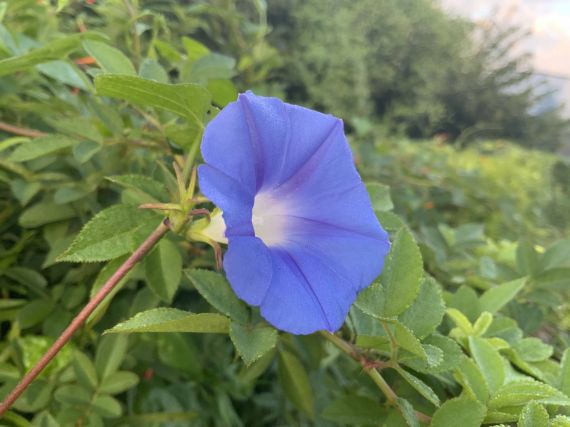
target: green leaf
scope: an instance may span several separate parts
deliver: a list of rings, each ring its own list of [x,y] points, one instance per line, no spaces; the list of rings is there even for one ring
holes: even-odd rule
[[[454,375],[457,380],[463,387],[465,392],[469,394],[472,397],[483,403],[487,403],[489,396],[489,388],[485,379],[481,371],[475,362],[471,359],[465,356],[463,356],[458,367],[454,373]]]
[[[554,350],[552,346],[545,343],[538,338],[533,337],[529,337],[521,340],[516,343],[513,348],[517,351],[522,359],[528,362],[539,362],[547,359],[551,357]]]
[[[67,60],[55,60],[36,65],[36,69],[45,75],[57,81],[70,86],[85,90],[92,91],[92,86],[85,74],[80,71],[78,67]]]
[[[83,228],[67,250],[59,257],[57,261],[78,262],[95,262],[109,260],[134,251],[138,245],[137,236],[137,231],[153,222],[158,222],[158,218],[155,213],[130,205],[115,205],[100,212],[91,219]]]
[[[208,91],[211,93],[212,98],[212,102],[216,105],[223,108],[229,103],[237,100],[238,93],[234,85],[230,80],[216,79],[212,79],[208,81],[207,86]]]
[[[137,385],[139,381],[139,377],[135,374],[131,372],[123,371],[119,371],[109,375],[103,380],[99,390],[101,393],[112,394],[117,394],[122,393]]]
[[[47,201],[41,201],[27,208],[19,217],[18,221],[21,226],[27,228],[35,228],[43,225],[65,220],[75,217],[77,214],[74,208],[68,205],[60,205]]]
[[[128,337],[124,335],[113,335],[109,336],[103,336],[98,344],[95,359],[95,367],[99,379],[103,382],[118,370],[124,360],[128,346]]]
[[[337,424],[358,425],[365,424],[376,425],[380,424],[387,414],[386,408],[378,402],[368,397],[353,395],[348,395],[337,399],[327,406],[324,410],[321,415],[325,419]]]
[[[149,58],[145,58],[142,62],[140,66],[139,73],[140,77],[150,80],[154,80],[160,83],[168,83],[168,74],[160,64],[158,61]]]
[[[205,56],[209,54],[210,50],[206,46],[200,42],[192,38],[188,37],[182,37],[182,43],[187,53],[188,59],[191,62],[193,62],[200,58]]]
[[[433,427],[448,427],[452,426],[471,427],[480,427],[486,414],[486,407],[479,403],[479,402],[462,397],[446,401],[434,414],[430,426]]]
[[[19,145],[9,158],[8,160],[20,162],[27,161],[52,154],[64,149],[71,147],[79,142],[75,139],[70,138],[62,135],[47,135],[49,136],[40,137],[29,140]]]
[[[83,47],[87,52],[91,56],[95,59],[98,65],[107,73],[112,73],[130,75],[137,75],[136,71],[130,60],[118,49],[100,41],[86,40],[83,43]]]
[[[264,324],[249,324],[243,325],[232,321],[229,332],[230,337],[238,353],[246,365],[250,365],[276,346],[278,334],[276,330],[271,326]]]
[[[427,360],[427,355],[422,345],[418,339],[408,328],[403,325],[399,323],[394,323],[394,335],[396,343],[401,347],[406,350],[420,357],[425,360]]]
[[[549,427],[549,415],[545,408],[540,404],[536,402],[528,402],[523,409],[520,414],[517,426],[520,427]]]
[[[77,385],[63,385],[56,390],[54,394],[54,398],[59,402],[69,405],[75,406],[76,405],[88,405],[92,397],[92,393],[87,389],[81,386]]]
[[[474,336],[481,336],[485,334],[489,328],[493,321],[493,317],[491,313],[487,312],[480,313],[481,314],[473,325],[473,332],[472,332]]]
[[[430,278],[425,278],[422,282],[419,293],[412,305],[408,308],[399,316],[399,320],[406,326],[412,330],[420,339],[425,337],[434,332],[437,327],[441,322],[445,311],[445,307],[442,296],[440,287],[434,279]]]
[[[95,77],[95,84],[99,95],[122,99],[134,104],[162,109],[182,116],[202,127],[205,115],[210,106],[210,94],[204,87],[193,84],[183,84],[171,85],[148,80],[138,77],[121,75],[103,74]]]
[[[515,297],[524,286],[526,282],[526,278],[522,278],[488,289],[480,298],[480,305],[482,310],[495,314],[497,312]]]
[[[132,174],[130,175],[118,175],[106,177],[106,179],[123,187],[135,190],[141,193],[141,195],[148,197],[150,202],[157,202],[167,200],[168,192],[164,184],[148,176]]]
[[[570,398],[565,395],[553,387],[544,383],[528,378],[507,383],[500,387],[492,397],[488,405],[490,409],[498,409],[506,407],[519,406],[524,405],[530,401],[535,401],[540,403],[564,406],[570,406]]]
[[[452,308],[447,308],[446,313],[454,322],[461,331],[466,335],[473,335],[473,326],[467,317],[460,311],[456,309]]]
[[[105,333],[124,333],[147,332],[181,332],[204,333],[229,333],[229,328],[230,322],[228,318],[219,314],[209,313],[201,313],[197,314],[172,308],[156,308],[139,313],[130,319],[118,324]]]
[[[377,217],[380,223],[384,229],[390,232],[394,232],[397,231],[403,227],[405,227],[404,221],[397,215],[390,211],[375,211]]]
[[[557,415],[550,423],[549,427],[570,427],[570,417],[562,415]]]
[[[211,271],[199,269],[193,269],[189,270],[185,270],[185,274],[199,292],[213,307],[233,320],[244,323],[248,321],[249,315],[247,307],[242,301],[238,299],[226,280],[221,274]]]
[[[376,211],[388,211],[392,210],[394,206],[391,199],[390,194],[390,188],[386,185],[375,182],[366,182],[366,188],[369,194],[373,209]]]
[[[235,59],[227,56],[215,53],[211,53],[197,59],[196,61],[192,63],[189,75],[187,77],[190,81],[197,82],[204,82],[210,79],[231,79],[235,73],[234,66],[235,68]]]
[[[314,419],[314,398],[313,393],[306,370],[296,356],[292,353],[286,350],[280,350],[278,360],[278,373],[280,381],[286,396],[297,408],[306,414],[312,419]]]
[[[94,365],[90,359],[86,355],[79,351],[75,351],[73,361],[73,366],[75,374],[77,379],[80,384],[91,389],[91,390],[95,390],[97,386],[98,382],[96,369]]]
[[[401,410],[401,414],[408,427],[421,427],[418,420],[414,409],[411,403],[407,400],[403,398],[399,397],[396,399],[396,403]]]
[[[569,397],[570,397],[570,347],[564,351],[561,361],[560,366],[561,369],[560,374],[560,385],[559,389]]]
[[[144,261],[146,279],[150,288],[159,298],[165,302],[170,303],[179,286],[182,275],[182,258],[179,250],[176,244],[166,239],[162,239],[148,255]]]
[[[546,270],[555,268],[570,267],[570,238],[558,241],[548,247],[542,256],[541,261],[541,270]]]
[[[0,76],[20,71],[45,62],[65,58],[71,52],[78,48],[82,40],[87,39],[101,39],[101,36],[94,33],[86,32],[80,34],[76,34],[60,38],[49,42],[40,48],[34,49],[25,54],[0,60]]]
[[[396,367],[397,372],[419,393],[427,400],[437,407],[439,407],[440,403],[440,399],[430,387],[421,380],[412,374],[406,371],[400,367]]]
[[[52,311],[54,307],[53,301],[44,299],[34,299],[20,309],[16,318],[21,329],[26,329],[36,325],[44,320]]]
[[[384,286],[385,290],[384,316],[394,316],[398,315],[408,308],[414,300],[418,294],[423,274],[423,263],[419,248],[410,232],[405,228],[403,228],[397,233],[385,265],[381,278],[381,282]]]
[[[539,265],[539,261],[537,253],[532,244],[525,240],[518,243],[516,254],[516,258],[518,270],[520,272],[524,275],[531,275],[535,274],[538,270]]]
[[[503,384],[506,377],[506,371],[505,364],[506,362],[496,349],[491,345],[487,339],[476,337],[469,337],[469,347],[473,358],[476,362],[481,372],[484,377],[492,396]]]
[[[365,313],[380,319],[384,319],[384,305],[385,303],[384,288],[379,281],[374,281],[369,287],[365,289],[359,294],[355,303],[356,306]]]
[[[35,416],[31,425],[34,427],[61,427],[61,426],[52,415],[48,412],[44,410]],[[30,426],[26,422],[25,426]]]
[[[99,415],[104,418],[115,418],[120,417],[122,413],[122,409],[119,401],[108,395],[96,395],[95,399],[91,403],[91,407],[93,411]]]
[[[433,374],[450,371],[454,369],[459,365],[463,352],[457,343],[452,339],[438,334],[434,334],[423,340],[423,346],[428,356],[427,360],[416,359],[412,360],[406,360],[404,363],[416,371]],[[434,357],[431,353],[430,349],[439,350],[437,355],[439,359],[432,361]]]

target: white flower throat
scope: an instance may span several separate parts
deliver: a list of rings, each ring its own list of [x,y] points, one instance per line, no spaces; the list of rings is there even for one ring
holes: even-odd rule
[[[259,238],[268,246],[278,246],[286,241],[286,227],[289,219],[288,214],[289,210],[284,202],[271,197],[270,193],[261,193],[255,196],[252,214],[252,220],[255,236]]]

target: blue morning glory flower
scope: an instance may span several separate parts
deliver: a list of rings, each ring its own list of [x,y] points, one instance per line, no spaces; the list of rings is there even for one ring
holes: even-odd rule
[[[223,211],[228,247],[223,263],[229,281],[237,296],[251,305],[260,307],[261,315],[276,328],[296,334],[307,334],[320,330],[335,331],[341,327],[358,292],[368,286],[380,273],[390,245],[387,234],[381,227],[373,211],[368,194],[356,170],[340,119],[298,106],[287,104],[276,98],[261,97],[248,92],[223,109],[206,128],[201,148],[205,164],[198,169],[201,191]]]

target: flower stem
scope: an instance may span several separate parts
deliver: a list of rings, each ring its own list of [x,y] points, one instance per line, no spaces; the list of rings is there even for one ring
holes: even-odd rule
[[[0,418],[5,413],[65,345],[93,312],[120,281],[154,246],[166,233],[169,229],[169,224],[165,219],[115,272],[99,291],[87,304],[57,339],[50,348],[23,378],[4,400],[0,406]]]
[[[352,344],[335,335],[325,331],[320,331],[320,334],[325,338],[331,342],[341,350],[359,363],[367,374],[383,393],[385,395],[388,405],[395,406],[399,412],[403,413],[403,410],[398,403],[398,396],[390,386],[384,379],[376,367],[371,367],[367,365],[365,360],[360,356],[356,348],[354,348]],[[419,411],[415,411],[416,416],[419,421],[423,423],[428,423],[431,421],[431,417]]]

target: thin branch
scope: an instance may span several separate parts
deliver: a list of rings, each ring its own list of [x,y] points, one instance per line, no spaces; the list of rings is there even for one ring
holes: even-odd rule
[[[10,133],[18,135],[23,136],[34,138],[48,135],[47,133],[40,131],[32,129],[15,126],[4,122],[0,122],[0,130]]]
[[[164,220],[135,251],[115,272],[99,291],[87,304],[58,338],[51,347],[24,377],[5,399],[0,406],[0,417],[5,414],[12,405],[72,337],[77,330],[81,327],[91,314],[102,302],[105,298],[128,272],[140,261],[169,230],[168,220]]]
[[[371,367],[372,364],[368,363],[354,346],[350,343],[333,334],[325,331],[321,331],[320,334],[361,365],[363,369],[383,393],[386,397],[388,404],[396,407],[398,411],[403,412],[403,410],[398,403],[398,396],[390,386],[384,379],[376,367]],[[416,416],[419,421],[424,423],[428,423],[431,421],[431,417],[419,411],[415,411]],[[390,365],[386,365],[387,368]]]

